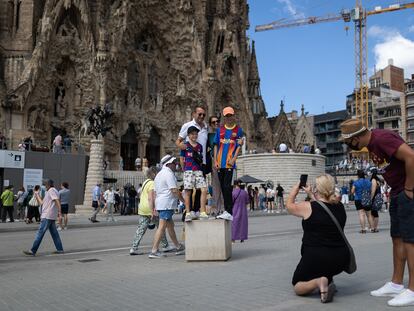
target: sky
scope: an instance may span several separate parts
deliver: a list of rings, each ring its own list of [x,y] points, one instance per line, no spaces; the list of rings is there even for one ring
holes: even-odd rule
[[[307,112],[313,115],[345,109],[346,96],[352,93],[355,85],[354,23],[339,21],[259,32],[254,32],[255,26],[282,19],[290,20],[312,16],[324,16],[328,14],[339,14],[342,9],[352,9],[355,5],[355,0],[248,0],[250,11],[250,27],[248,34],[250,40],[254,40],[261,81],[261,91],[269,117],[279,114],[281,99],[285,100],[285,111],[300,110],[303,103]],[[414,9],[396,11],[367,17],[368,33],[368,59],[369,77],[376,70],[387,67],[388,59],[392,58],[395,65],[403,68],[407,78],[414,74]],[[362,5],[370,10],[377,6],[386,7],[392,4],[410,2],[394,0],[365,0]]]

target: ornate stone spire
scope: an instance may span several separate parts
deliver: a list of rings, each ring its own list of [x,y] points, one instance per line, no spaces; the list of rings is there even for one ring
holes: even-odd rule
[[[302,103],[301,111],[301,115],[304,116],[305,114],[305,109],[303,104]]]
[[[280,114],[284,112],[284,102],[285,101],[281,100],[280,107]]]
[[[256,55],[255,50],[255,41],[252,41],[252,48],[250,61],[249,65],[248,78],[250,80],[260,80],[258,68]]]

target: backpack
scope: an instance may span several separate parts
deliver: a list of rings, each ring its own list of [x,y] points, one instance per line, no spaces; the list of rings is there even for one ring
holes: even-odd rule
[[[372,201],[371,200],[371,190],[369,186],[368,188],[368,183],[366,182],[364,182],[364,187],[362,190],[361,199],[361,203],[363,207],[366,207],[371,206]]]

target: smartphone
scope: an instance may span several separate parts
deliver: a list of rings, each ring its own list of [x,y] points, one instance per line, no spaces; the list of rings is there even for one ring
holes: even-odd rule
[[[306,187],[308,176],[307,174],[302,174],[300,177],[300,183],[299,187],[302,188],[302,187]]]

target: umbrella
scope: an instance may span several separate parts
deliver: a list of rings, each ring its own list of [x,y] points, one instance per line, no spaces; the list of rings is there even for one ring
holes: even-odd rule
[[[240,178],[238,178],[240,181],[246,184],[253,183],[261,183],[265,181],[256,178],[249,175],[245,175]]]

